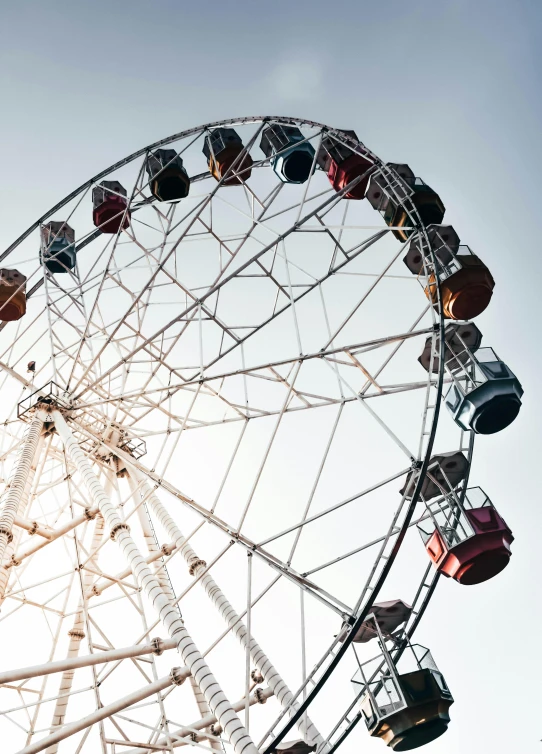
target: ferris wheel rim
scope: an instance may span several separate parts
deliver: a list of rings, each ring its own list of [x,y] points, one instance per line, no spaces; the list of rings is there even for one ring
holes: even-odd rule
[[[47,219],[72,199],[115,170],[129,163],[153,150],[171,143],[182,138],[217,127],[244,124],[250,124],[271,121],[279,123],[304,125],[332,132],[340,130],[312,120],[288,116],[258,115],[225,119],[214,121],[195,127],[181,131],[156,141],[134,152],[99,172],[72,191],[43,214],[0,254],[0,263],[24,240]]]

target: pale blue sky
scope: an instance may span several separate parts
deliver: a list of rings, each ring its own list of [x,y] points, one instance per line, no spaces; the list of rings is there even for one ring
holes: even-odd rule
[[[407,163],[441,194],[458,234],[488,263],[497,281],[493,303],[478,321],[486,345],[493,345],[520,378],[525,389],[524,407],[516,423],[502,434],[479,440],[472,480],[486,489],[516,535],[510,567],[494,581],[471,589],[443,583],[417,638],[432,647],[456,698],[449,733],[426,750],[438,754],[520,751],[524,754],[540,751],[540,672],[534,639],[540,624],[539,554],[542,529],[538,467],[540,460],[540,282],[542,275],[538,226],[542,166],[540,85],[542,5],[536,0],[423,0],[364,3],[350,0],[275,2],[183,2],[179,0],[96,0],[92,2],[23,0],[3,4],[0,13],[0,81],[2,160],[0,245],[2,249],[58,199],[107,165],[161,137],[212,120],[250,114],[298,115],[353,130],[381,158]],[[358,748],[362,730],[344,748],[345,754]]]

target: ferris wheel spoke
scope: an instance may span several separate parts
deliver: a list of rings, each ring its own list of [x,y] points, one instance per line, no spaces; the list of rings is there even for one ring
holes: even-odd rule
[[[274,376],[277,367],[290,365],[299,361],[307,361],[324,357],[330,360],[334,356],[342,353],[361,354],[387,345],[396,343],[400,345],[406,340],[432,333],[432,328],[424,328],[417,330],[412,329],[407,332],[359,343],[325,349],[320,351],[303,354],[292,359],[282,359],[252,366],[248,366],[243,370],[237,370],[210,375],[198,376],[192,379],[186,379],[179,383],[157,387],[139,389],[122,395],[123,400],[137,399],[138,396],[145,397],[162,393],[173,393],[178,390],[189,388],[215,381],[219,382],[224,379],[245,373],[248,377],[253,376],[260,379],[262,371],[269,369]],[[82,409],[87,409],[102,405],[106,403],[117,402],[120,397],[113,397],[107,398],[105,393],[99,400],[92,402],[82,402],[78,405]],[[421,319],[423,315],[417,319],[416,325]],[[282,381],[282,376],[275,379]],[[25,379],[19,376],[20,381]],[[388,359],[385,366],[389,363]],[[379,373],[383,370],[382,366]]]
[[[302,363],[298,362],[294,371],[292,378],[291,383],[286,383],[288,387],[282,408],[278,414],[274,428],[264,453],[249,495],[244,507],[236,529],[236,533],[240,533],[254,496],[259,481],[269,454],[278,431],[282,419],[293,394],[294,394],[294,385]]]
[[[316,354],[313,356],[308,356],[307,358],[315,358],[321,354]],[[277,364],[281,363],[285,363],[283,362],[276,362]],[[211,362],[210,366],[212,366],[213,362]],[[187,380],[187,383],[185,384],[190,384]],[[302,356],[301,358],[306,358],[304,357]],[[425,332],[426,332],[426,330],[422,331]],[[246,338],[242,341],[246,340]],[[257,328],[260,329],[262,328]],[[251,335],[253,334],[252,332]]]
[[[99,295],[102,290],[105,283],[109,276],[109,267],[117,249],[121,234],[117,233],[111,240],[106,243],[106,248],[111,245],[108,261],[102,273],[98,288],[98,292],[89,313],[89,322],[93,316],[95,308],[99,299]],[[88,322],[81,340],[80,347],[77,356],[77,362],[81,357],[82,350],[89,336],[88,327]],[[133,188],[129,204],[131,203],[136,192],[138,182],[140,182],[143,176],[144,164],[140,169]],[[94,366],[98,357],[92,357],[90,365],[83,375],[85,376]],[[68,380],[71,381],[73,373]],[[87,280],[82,280],[83,285]],[[93,269],[90,269],[89,276]]]
[[[414,460],[415,456],[403,443],[383,419],[372,409],[367,401],[362,398],[359,394],[342,375],[339,375],[340,380],[359,404],[363,406],[372,417],[409,459]],[[332,366],[326,360],[326,362],[331,370]]]
[[[371,548],[386,541],[388,535],[383,535],[377,538],[331,560],[312,568],[303,574],[305,576],[310,576],[353,556],[358,554],[358,553]],[[410,523],[409,528],[416,526],[420,523],[430,518],[429,514],[424,514]],[[391,540],[399,533],[400,529],[395,526],[389,538]]]
[[[276,241],[266,246],[249,260],[241,265],[236,272],[231,274],[212,287],[209,291],[200,298],[200,302],[203,302],[219,290],[237,275],[247,268],[251,264],[259,259],[268,251],[274,248],[275,244],[281,241],[293,232],[293,228],[279,236]],[[155,341],[181,318],[197,308],[197,304],[193,303],[185,309],[181,315],[179,315],[157,331],[149,338],[144,339],[130,354],[128,358],[132,358],[134,355],[151,341]],[[360,245],[358,245],[357,252],[350,255],[348,261],[357,256],[363,251],[382,237],[385,231],[381,231]],[[273,320],[277,316],[292,304],[286,304],[283,308],[260,326],[262,326]],[[120,366],[120,364],[116,364],[115,366],[108,369],[101,377],[102,380]],[[149,282],[145,285],[143,290],[138,296],[137,301],[141,297],[142,293],[151,285],[157,273],[155,273]],[[76,397],[80,399],[87,391],[95,386],[96,380]],[[180,242],[183,236],[181,236],[167,256],[164,264]],[[303,222],[320,209],[320,207],[307,215]],[[348,262],[344,261],[332,272],[335,272]],[[110,336],[111,340],[119,329],[118,325]],[[305,291],[298,296],[300,298],[305,295],[309,291]],[[331,200],[327,200],[322,206],[325,206]],[[224,353],[229,353],[230,349],[236,346],[233,346]],[[75,385],[74,390],[79,387]],[[127,313],[131,311],[131,306]],[[88,370],[83,375],[84,378]],[[333,273],[331,272],[327,277]],[[80,385],[81,379],[78,384]]]
[[[233,345],[207,364],[208,369],[221,359],[228,355],[239,345],[243,344],[251,337],[258,333],[294,304],[317,287],[325,280],[338,271],[342,266],[350,261],[355,257],[351,257],[320,280],[315,281],[312,286],[307,286],[296,298],[290,295],[287,296],[287,302],[280,308],[274,310],[272,316],[268,318],[255,328],[245,337],[238,339],[238,342]],[[358,247],[356,255],[357,256],[382,237],[381,232]]]
[[[190,221],[170,250],[165,254],[164,258],[157,267],[142,290],[134,299],[134,301],[122,318],[124,320],[129,315],[133,308],[134,303],[137,303],[145,292],[151,287],[159,271],[163,270],[165,265],[185,237],[193,226],[218,190],[218,186],[201,202],[197,209],[197,213]],[[92,367],[103,351],[103,347],[89,367],[84,373],[82,377],[74,388],[75,390],[79,386],[91,367]],[[110,339],[115,336],[119,326],[117,326],[110,335]]]
[[[134,425],[157,409],[177,422],[180,427],[169,427],[168,431],[170,435],[180,434],[186,430],[192,429],[216,427],[234,422],[244,422],[248,419],[253,420],[275,416],[280,413],[289,414],[307,410],[325,408],[335,405],[349,404],[358,401],[369,401],[374,398],[384,397],[412,391],[423,390],[427,388],[428,382],[405,383],[400,385],[382,385],[380,390],[362,395],[352,392],[351,396],[339,397],[325,396],[295,391],[291,391],[292,396],[299,399],[300,405],[288,405],[284,410],[277,408],[271,410],[268,406],[264,409],[244,404],[227,404],[239,414],[235,416],[223,417],[214,421],[206,421],[191,417],[186,414],[173,415],[160,408],[160,404],[150,404],[146,411],[135,416],[126,410],[126,416],[132,419]],[[156,432],[139,430],[134,433],[141,439],[161,435],[161,431]],[[143,395],[141,401],[134,401],[132,405],[141,407],[145,400]],[[275,380],[287,387],[287,381]],[[452,380],[447,378],[443,384],[451,384]],[[431,380],[430,385],[435,386],[436,382]],[[249,415],[244,414],[245,409],[249,411]],[[214,391],[206,394],[214,396]],[[115,404],[120,399],[115,399]]]
[[[267,552],[215,515],[178,490],[173,484],[165,479],[159,479],[156,474],[143,466],[136,460],[124,452],[119,448],[115,448],[116,453],[132,467],[160,486],[218,528],[229,536],[233,536],[236,542],[253,551],[273,568],[284,574],[287,578],[300,585],[333,610],[342,614],[349,611],[349,607],[314,584],[308,582],[302,578],[288,565],[275,556]],[[72,420],[73,425],[79,429],[84,435],[92,437],[90,431]],[[98,443],[107,447],[106,443],[97,437],[93,437]]]
[[[411,470],[411,466],[402,470],[370,487],[310,517],[304,517],[302,521],[258,543],[258,546],[262,547],[292,532],[303,528],[314,521],[318,520],[375,491],[393,481],[405,476]]]

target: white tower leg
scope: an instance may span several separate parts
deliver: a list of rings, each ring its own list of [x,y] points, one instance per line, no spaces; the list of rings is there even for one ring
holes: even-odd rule
[[[0,608],[3,603],[8,582],[12,567],[14,564],[14,555],[17,553],[22,534],[22,529],[17,525],[12,533],[14,539],[5,547],[3,562],[0,568]],[[44,440],[44,435],[40,434],[34,458],[30,468],[27,484],[23,493],[17,516],[26,517],[32,502],[31,495],[38,463],[41,456]]]
[[[75,440],[69,427],[59,411],[53,409],[52,416],[57,430],[64,444],[65,449],[76,466],[92,499],[99,509],[110,531],[111,538],[116,541],[131,567],[138,584],[146,593],[171,637],[177,640],[177,648],[183,661],[193,675],[211,710],[216,716],[226,736],[232,745],[236,754],[257,754],[257,749],[209,668],[186,629],[178,611],[173,607],[139,551],[129,532],[129,526],[124,523],[106,495],[89,461]]]
[[[82,594],[72,628],[67,632],[70,638],[67,656],[68,661],[78,656],[82,639],[85,637],[84,606],[87,592],[94,574],[86,570],[82,578]],[[75,669],[67,669],[62,673],[59,691],[59,695],[56,701],[50,732],[52,733],[58,728],[63,725],[71,691]],[[92,536],[90,553],[94,553],[100,544],[103,537],[104,527],[104,519],[99,513],[95,519],[94,531]],[[58,742],[47,748],[47,754],[55,754],[58,750]],[[91,565],[97,566],[95,557],[91,556]]]
[[[46,414],[43,410],[37,410],[25,431],[24,437],[19,449],[18,454],[3,494],[0,500],[0,563],[4,562],[7,547],[14,540],[12,531],[15,516],[23,514],[30,485],[30,472],[37,450]],[[3,596],[7,579],[7,574],[0,576],[3,582],[3,588],[1,594]]]
[[[175,599],[167,573],[161,562],[163,554],[157,544],[151,528],[150,522],[145,504],[140,504],[137,510],[138,517],[149,555],[161,554],[153,563],[155,574],[162,587],[163,591],[172,603]],[[127,480],[134,499],[137,492],[137,485],[130,476]]]
[[[137,511],[141,527],[148,551],[150,556],[160,551],[152,531],[145,502],[138,507]],[[160,559],[153,561],[155,573],[168,599],[173,602],[175,598],[168,576],[165,570],[161,565]],[[192,689],[198,709],[202,718],[210,714],[210,709],[195,679],[191,675],[190,680]],[[127,479],[131,492],[135,500],[138,490],[138,485],[132,476],[128,476]],[[213,750],[222,751],[222,748],[218,742],[214,741],[209,741],[210,745]]]
[[[176,543],[189,567],[190,573],[195,576],[206,568],[206,563],[198,557],[150,486],[145,476],[136,467],[131,467],[129,473],[140,483],[140,494],[145,498],[166,532],[168,537]],[[254,638],[250,636],[250,654],[252,660],[282,706],[288,708],[288,712],[291,717],[298,708],[297,703],[293,702],[293,694]],[[209,573],[200,578],[200,583],[222,616],[242,645],[246,647],[248,632],[246,626]],[[297,724],[300,733],[307,743],[323,744],[323,740],[318,731],[307,715],[303,715]]]

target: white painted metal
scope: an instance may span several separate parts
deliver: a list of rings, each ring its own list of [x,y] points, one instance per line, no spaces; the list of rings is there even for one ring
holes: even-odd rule
[[[29,541],[14,553],[13,559],[18,562],[21,562],[45,547],[51,542],[62,537],[66,534],[82,524],[93,518],[98,512],[96,508],[87,508],[84,514],[74,517],[64,525],[55,529],[51,529],[48,537],[43,539],[38,539],[35,541]]]
[[[196,577],[206,569],[207,563],[199,558],[142,474],[133,466],[130,472],[138,482],[141,496],[146,498],[157,519],[163,527],[167,534],[175,543],[186,562],[192,575]],[[299,708],[293,701],[293,696],[289,688],[253,636],[250,636],[249,645],[250,656],[256,667],[284,709],[292,714]],[[241,644],[246,648],[248,635],[247,627],[225,596],[220,588],[209,572],[202,576],[199,582]],[[300,733],[308,742],[321,744],[322,739],[317,729],[309,718],[304,715],[299,724]]]
[[[67,656],[68,661],[78,656],[82,639],[85,637],[85,596],[93,574],[90,570],[86,570],[82,578],[81,600],[71,628],[68,632],[70,638]],[[56,703],[51,726],[51,734],[57,728],[63,725],[74,675],[74,669],[70,668],[64,671],[61,678],[59,690],[59,697]],[[104,535],[104,520],[101,514],[97,514],[94,520],[94,530],[91,542],[90,564],[97,568],[98,564],[94,553],[98,548]],[[55,744],[47,749],[47,754],[56,754],[59,744]]]
[[[242,724],[186,629],[178,612],[171,604],[157,580],[148,567],[129,532],[129,527],[123,521],[107,497],[90,464],[74,438],[68,425],[59,410],[53,410],[51,415],[57,430],[69,455],[76,466],[94,502],[98,506],[112,538],[116,541],[126,558],[138,583],[145,591],[171,637],[177,639],[177,650],[201,689],[210,708],[217,718],[221,726],[237,754],[255,754],[257,750]]]
[[[103,591],[129,576],[132,572],[130,568],[126,568],[114,576],[110,577],[106,576],[100,580],[95,582],[89,589],[87,596],[91,596],[93,594],[97,596],[103,593]],[[161,550],[154,552],[145,558],[145,562],[148,564],[154,564],[165,556]],[[175,551],[175,545],[165,545],[169,552]],[[158,567],[156,570],[156,576],[160,572]]]
[[[13,540],[12,530],[15,517],[23,514],[26,504],[26,500],[31,482],[30,470],[35,456],[46,415],[44,411],[38,409],[27,428],[10,476],[0,502],[0,562],[4,561],[7,547]]]
[[[151,529],[150,521],[146,506],[146,495],[142,496],[142,504],[138,506],[137,513],[142,533],[145,539],[149,556],[153,557],[153,563],[155,574],[162,587],[164,593],[168,598],[172,604],[176,601],[165,565],[162,561],[164,554],[159,548],[154,535]],[[190,675],[190,682],[197,706],[202,718],[210,714],[210,710],[206,699],[194,677]],[[138,492],[138,486],[131,475],[127,475],[128,483],[132,494],[135,498]],[[216,751],[222,751],[221,744],[211,739],[210,744],[211,748]],[[176,543],[170,550],[176,549]]]
[[[14,526],[24,529],[32,535],[36,534],[50,540],[53,535],[53,531],[49,526],[41,527],[38,523],[16,515],[14,518]]]
[[[0,608],[3,602],[7,583],[10,575],[13,562],[19,559],[17,551],[21,536],[21,529],[16,529],[13,535],[13,540],[7,544],[4,554],[4,559],[0,567]],[[25,490],[25,496],[27,491],[32,487],[36,470],[36,463],[43,445],[43,435],[41,435],[38,444],[33,462],[30,469],[28,484]],[[21,511],[25,507],[23,501],[21,505]],[[18,517],[16,515],[14,522],[16,523]]]
[[[137,514],[142,534],[143,534],[149,555],[154,560],[146,562],[152,562],[155,574],[164,592],[172,604],[176,600],[171,585],[163,560],[164,554],[159,547],[151,528],[150,521],[147,510],[146,503],[142,502],[137,509]],[[137,487],[131,475],[128,475],[128,482],[133,496],[135,497],[137,493]]]
[[[187,744],[187,740],[177,740],[190,735],[193,730],[201,730],[209,727],[217,722],[216,716],[212,715],[208,715],[202,719],[181,728],[173,732],[175,739],[172,748],[176,748]],[[249,698],[249,705],[262,704],[273,695],[272,688],[258,688]],[[243,699],[233,704],[234,711],[240,711],[245,708],[246,701]],[[125,752],[125,754],[145,754],[147,750],[140,748],[135,748]],[[164,738],[158,745],[162,746],[167,745]]]
[[[190,675],[190,681],[195,700],[202,719],[210,718],[214,718],[213,723],[217,718],[211,714],[207,702],[194,678]],[[213,739],[209,739],[210,748],[216,751],[222,751],[222,747],[221,743]],[[235,704],[231,706],[235,710]]]
[[[155,652],[158,647],[163,651],[176,648],[176,642],[172,639],[165,639],[143,645],[137,645],[100,652],[89,655],[76,657],[72,656],[65,659],[24,668],[14,671],[7,671],[0,673],[0,685],[8,684],[18,680],[27,679],[68,670],[111,662],[132,657],[136,657]]]
[[[188,669],[175,668],[173,674],[176,680],[174,681],[172,675],[166,676],[153,682],[142,688],[110,704],[105,706],[84,718],[73,723],[69,723],[59,730],[21,750],[17,754],[35,754],[62,741],[78,732],[95,724],[128,707],[137,703],[170,686],[175,682],[180,682],[189,675]]]

